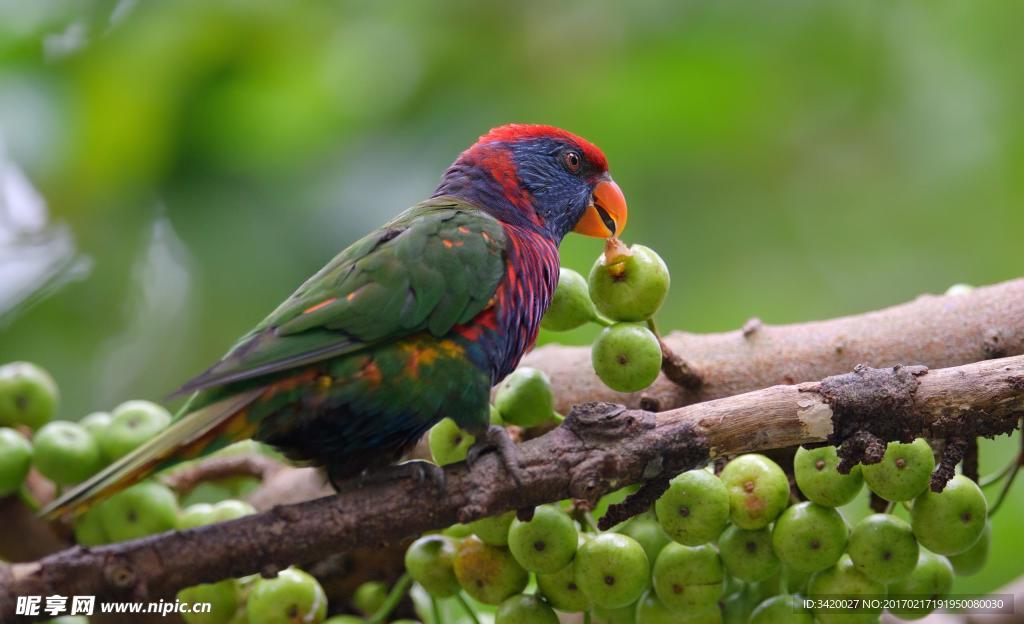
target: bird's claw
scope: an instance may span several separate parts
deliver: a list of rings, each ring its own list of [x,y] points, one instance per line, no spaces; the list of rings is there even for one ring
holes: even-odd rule
[[[480,456],[490,450],[496,450],[504,467],[517,485],[523,485],[523,470],[519,458],[519,454],[515,444],[504,427],[497,425],[491,425],[483,437],[476,442],[468,451],[466,459],[467,465],[472,469]]]
[[[414,471],[412,476],[418,483],[429,482],[439,492],[444,492],[446,485],[446,474],[443,468],[431,462],[423,460],[410,460],[395,467],[411,466],[407,469]]]
[[[355,481],[353,485],[357,489],[376,484],[382,484],[407,479],[412,479],[418,484],[428,482],[439,492],[444,491],[446,484],[446,475],[444,469],[434,463],[423,460],[411,460],[390,466],[385,469],[362,473]],[[343,483],[340,488],[335,484],[336,491],[352,489]]]

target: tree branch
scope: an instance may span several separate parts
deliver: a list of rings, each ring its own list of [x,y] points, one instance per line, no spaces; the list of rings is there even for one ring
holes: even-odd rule
[[[440,493],[431,485],[401,479],[345,490],[337,495],[273,509],[230,522],[90,549],[77,546],[31,563],[0,566],[0,622],[12,621],[18,595],[96,595],[99,600],[152,599],[170,596],[181,587],[259,572],[270,574],[290,564],[302,565],[323,559],[326,554],[386,543],[487,515],[572,498],[594,501],[601,495],[625,485],[679,472],[720,456],[825,441],[835,443],[860,431],[890,440],[909,435],[945,438],[970,432],[988,436],[1011,431],[1024,411],[1024,355],[931,371],[915,366],[882,370],[865,368],[812,383],[780,386],[680,408],[658,414],[606,404],[577,406],[559,428],[519,446],[524,482],[518,486],[508,478],[493,452],[479,459],[470,473],[463,462],[446,468],[447,482]]]
[[[4,558],[15,561],[28,561],[68,547],[73,542],[66,536],[60,535],[50,524],[42,521],[37,517],[36,513],[15,496],[0,498],[0,518],[2,518],[2,529],[0,539],[0,551]]]
[[[38,517],[34,510],[16,494],[0,498],[0,517],[3,529],[0,533],[0,558],[12,561],[30,561],[68,547],[73,543],[70,531],[59,525],[47,522]],[[34,499],[36,503],[43,504],[52,500],[55,493],[55,486],[33,468],[28,474],[25,484],[28,496]]]
[[[237,476],[247,476],[256,477],[262,480],[268,479],[286,466],[271,458],[257,453],[245,453],[236,455],[225,455],[210,457],[172,471],[162,477],[161,481],[181,495],[189,492],[201,482]]]
[[[952,296],[924,295],[911,302],[873,312],[823,321],[775,326],[749,321],[742,330],[715,334],[672,333],[664,339],[668,347],[699,374],[700,384],[673,383],[662,375],[650,389],[627,395],[610,390],[597,378],[591,366],[589,348],[549,345],[537,349],[525,357],[522,364],[540,369],[550,376],[556,397],[555,409],[564,414],[575,404],[590,401],[603,401],[660,411],[776,385],[806,382],[852,370],[858,364],[886,367],[901,363],[941,368],[1024,353],[1024,279],[1018,279]]]

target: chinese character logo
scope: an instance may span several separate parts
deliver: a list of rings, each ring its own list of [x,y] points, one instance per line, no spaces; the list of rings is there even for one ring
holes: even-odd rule
[[[40,608],[42,600],[41,596],[18,596],[16,604],[16,615],[36,616],[40,614]]]
[[[73,597],[70,615],[85,615],[89,616],[93,615],[96,600],[95,596],[76,596]]]
[[[46,597],[46,604],[45,611],[52,616],[57,616],[65,612],[67,607],[67,597],[59,595],[54,595]]]

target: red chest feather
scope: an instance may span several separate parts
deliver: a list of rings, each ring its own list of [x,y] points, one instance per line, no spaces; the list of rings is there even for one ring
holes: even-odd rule
[[[528,349],[532,347],[539,331],[541,319],[551,302],[557,283],[559,271],[559,258],[556,245],[545,237],[537,233],[506,225],[508,259],[506,273],[496,292],[497,332],[502,339],[501,361],[496,368],[496,381],[511,372]]]

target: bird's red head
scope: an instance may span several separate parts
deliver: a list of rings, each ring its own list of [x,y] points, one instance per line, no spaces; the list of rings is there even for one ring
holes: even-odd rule
[[[562,129],[544,125],[508,124],[490,130],[460,156],[448,171],[435,195],[453,195],[476,203],[502,220],[513,222],[529,222],[546,232],[557,242],[570,231],[598,237],[610,237],[624,230],[627,217],[627,206],[622,192],[609,175],[607,160],[602,151],[589,141]]]
[[[591,142],[563,129],[548,125],[532,124],[508,124],[491,129],[488,133],[481,136],[474,147],[496,142],[513,143],[519,141],[544,138],[564,141],[576,147],[589,162],[600,172],[607,173],[608,169],[608,162],[602,151]]]

